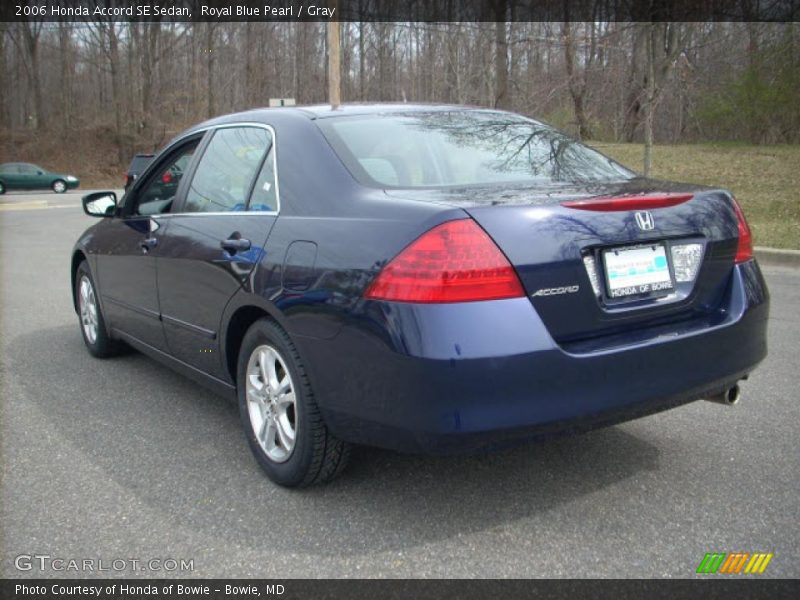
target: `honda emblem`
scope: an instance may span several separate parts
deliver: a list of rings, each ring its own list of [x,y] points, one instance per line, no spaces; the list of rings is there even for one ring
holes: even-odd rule
[[[635,217],[637,224],[641,230],[645,231],[649,231],[655,229],[655,224],[653,215],[648,211],[640,211],[635,213]]]

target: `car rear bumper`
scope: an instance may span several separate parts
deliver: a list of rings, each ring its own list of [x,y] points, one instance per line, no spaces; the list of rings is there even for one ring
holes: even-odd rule
[[[606,344],[561,346],[554,342],[528,299],[442,305],[367,303],[361,318],[350,321],[332,340],[297,340],[306,360],[322,413],[333,434],[348,441],[408,451],[451,452],[501,445],[525,438],[600,426],[649,414],[722,391],[750,372],[767,355],[766,330],[769,306],[768,292],[756,262],[750,261],[735,267],[721,310],[708,319],[640,331],[622,341],[606,340]]]

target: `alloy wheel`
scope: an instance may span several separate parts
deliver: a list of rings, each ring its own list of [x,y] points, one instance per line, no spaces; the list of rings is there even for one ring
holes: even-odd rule
[[[92,284],[89,278],[85,275],[81,277],[79,288],[79,306],[83,330],[87,340],[90,344],[94,344],[97,339],[98,327],[98,312],[95,294]]]
[[[253,350],[249,359],[246,374],[246,397],[251,426],[259,445],[269,459],[277,463],[282,463],[289,459],[296,442],[297,424],[296,400],[293,381],[284,360],[275,348],[268,345],[260,345]]]

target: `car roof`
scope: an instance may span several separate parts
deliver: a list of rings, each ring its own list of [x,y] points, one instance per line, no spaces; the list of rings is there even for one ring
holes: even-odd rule
[[[408,103],[348,103],[334,107],[329,104],[324,104],[301,106],[258,108],[217,117],[199,124],[188,131],[197,130],[224,124],[232,124],[238,122],[254,122],[267,121],[272,117],[280,115],[301,115],[311,120],[344,116],[367,115],[382,115],[387,114],[416,112],[477,111],[503,112],[496,109],[473,106],[438,104]]]
[[[342,116],[388,114],[397,113],[450,111],[457,110],[461,111],[482,110],[494,110],[479,107],[459,105],[414,103],[354,103],[340,105],[335,108],[329,104],[324,104],[296,107],[313,118],[328,118]]]

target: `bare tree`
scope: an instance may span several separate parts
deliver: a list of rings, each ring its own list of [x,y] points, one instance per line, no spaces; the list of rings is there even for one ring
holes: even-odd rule
[[[458,22],[457,2],[450,0],[452,22],[428,22],[429,4],[412,2],[412,22],[341,23],[341,91],[347,101],[448,102],[505,108],[535,116],[576,132],[579,137],[621,141],[645,141],[648,149],[646,172],[652,168],[652,145],[656,140],[738,139],[795,143],[800,137],[800,45],[794,23],[678,23],[642,21],[628,23],[604,22],[600,16],[586,23],[513,21],[525,10],[517,0],[495,0],[482,4],[486,21]],[[169,137],[200,118],[266,104],[269,97],[293,97],[303,104],[327,100],[327,47],[322,23],[278,22],[223,23],[107,22],[93,21],[77,23],[0,22],[0,129],[11,132],[37,127],[44,132],[81,132],[71,136],[71,153],[76,157],[100,152],[106,171],[116,173],[132,152],[155,149]],[[41,139],[40,153],[52,152],[44,142],[53,136],[26,136],[27,143]],[[386,0],[359,0],[359,6],[379,10]],[[598,12],[609,0],[585,0]],[[17,146],[3,143],[0,135],[0,150],[12,154]],[[757,10],[759,0],[739,0]]]
[[[42,88],[39,59],[39,41],[43,26],[42,22],[23,21],[17,24],[17,29],[12,29],[11,39],[17,46],[24,58],[21,62],[26,74],[33,97],[33,111],[28,120],[28,124],[37,129],[44,129],[46,125],[46,118],[44,113]]]
[[[645,119],[643,170],[645,176],[651,175],[654,117],[657,105],[669,77],[673,70],[679,54],[683,49],[688,36],[689,27],[676,23],[651,23],[646,23],[646,63],[647,67],[646,84],[643,106]]]
[[[577,45],[572,24],[566,20],[562,25],[562,33],[564,40],[564,56],[568,85],[577,124],[578,138],[583,139],[591,139],[591,132],[585,108],[585,104],[588,88],[588,75],[594,64],[596,49],[596,23],[591,23],[585,26],[590,29],[590,48],[585,49],[586,43],[584,39],[581,44],[584,48],[582,66],[576,65],[576,53]]]

